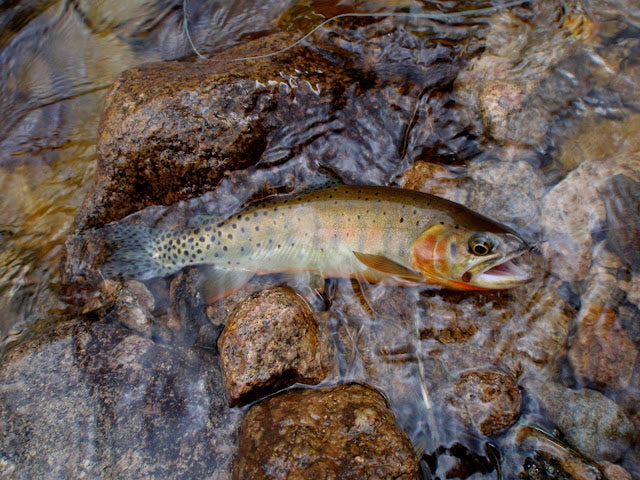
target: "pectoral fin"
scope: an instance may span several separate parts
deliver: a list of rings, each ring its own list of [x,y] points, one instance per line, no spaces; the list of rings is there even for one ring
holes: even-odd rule
[[[202,285],[202,290],[203,296],[207,304],[211,304],[236,292],[242,287],[254,276],[254,272],[245,270],[229,270],[212,267],[202,267],[204,278]]]
[[[424,281],[422,274],[406,267],[384,256],[357,252],[353,251],[354,255],[363,263],[374,271],[395,277],[410,282],[415,283]]]

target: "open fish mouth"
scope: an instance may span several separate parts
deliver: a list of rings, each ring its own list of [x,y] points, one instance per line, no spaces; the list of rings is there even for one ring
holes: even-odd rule
[[[499,259],[493,259],[470,269],[469,273],[476,284],[488,287],[499,287],[503,288],[521,285],[532,280],[533,276],[530,271],[523,268],[513,261],[519,258],[530,249],[523,248]]]

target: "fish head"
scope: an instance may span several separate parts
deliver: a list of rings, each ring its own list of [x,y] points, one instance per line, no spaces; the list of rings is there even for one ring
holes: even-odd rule
[[[447,288],[462,290],[487,290],[512,288],[528,282],[532,279],[531,272],[515,261],[531,250],[525,241],[512,231],[479,231],[456,225],[451,225],[441,222],[424,231],[412,245],[411,259],[412,267],[423,274],[427,283],[434,283]]]

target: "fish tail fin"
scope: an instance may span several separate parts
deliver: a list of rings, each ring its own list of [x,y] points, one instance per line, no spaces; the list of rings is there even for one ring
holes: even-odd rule
[[[105,262],[102,267],[102,271],[105,277],[122,280],[133,279],[144,280],[167,275],[174,272],[176,268],[170,269],[157,258],[157,244],[156,239],[162,230],[136,225],[126,225],[114,224],[107,226],[104,230],[106,243],[108,251]]]

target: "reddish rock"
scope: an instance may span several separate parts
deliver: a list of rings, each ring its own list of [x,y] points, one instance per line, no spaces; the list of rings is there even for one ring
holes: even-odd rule
[[[460,375],[453,388],[454,395],[450,397],[449,401],[467,427],[475,430],[483,435],[494,436],[504,431],[516,422],[520,414],[522,403],[522,397],[514,379],[509,375],[495,371],[478,369],[466,372]]]
[[[618,321],[616,311],[606,306],[595,304],[584,306],[579,315],[577,331],[570,344],[569,359],[576,375],[584,382],[602,389],[621,390],[629,386],[633,373],[634,365],[638,355],[638,351]]]
[[[418,479],[418,460],[408,437],[397,425],[393,414],[383,397],[374,389],[361,385],[341,385],[335,387],[320,389],[291,390],[269,398],[252,407],[244,419],[240,430],[238,454],[234,463],[232,479],[237,480],[246,479],[259,480],[328,478],[351,479],[394,479],[401,480]]]
[[[218,340],[218,347],[221,357],[228,400],[231,405],[241,405],[295,383],[317,384],[326,377],[328,360],[328,346],[326,338],[319,328],[306,302],[290,288],[276,287],[253,294],[237,306],[230,316]]]

